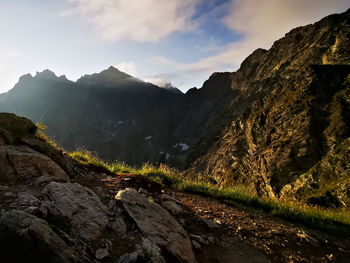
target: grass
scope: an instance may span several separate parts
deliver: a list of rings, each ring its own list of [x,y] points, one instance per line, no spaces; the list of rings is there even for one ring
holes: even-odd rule
[[[36,125],[37,129],[35,133],[35,136],[42,141],[47,143],[55,148],[59,150],[62,150],[52,138],[45,133],[45,131],[47,128],[47,127],[44,123],[40,122],[38,122],[34,125]]]
[[[82,149],[69,153],[70,156],[81,163],[87,165],[91,165],[106,169],[107,170],[112,173],[128,173],[135,172],[133,168],[123,163],[118,161],[112,162],[107,162],[98,157],[96,154],[90,151],[83,149]]]
[[[308,205],[302,202],[278,199],[270,199],[266,197],[261,197],[245,186],[237,186],[221,188],[216,185],[211,184],[209,180],[205,178],[198,177],[190,179],[177,171],[164,165],[156,166],[149,164],[144,164],[141,168],[137,169],[126,165],[124,163],[116,162],[109,163],[102,160],[92,153],[85,150],[82,150],[70,153],[70,156],[84,164],[92,165],[104,168],[113,173],[130,173],[143,176],[148,179],[169,188],[188,193],[213,198],[229,205],[235,206],[238,203],[251,207],[262,210],[267,213],[287,220],[294,223],[299,223],[306,226],[334,233],[350,235],[350,211],[345,209],[326,209],[321,207]]]

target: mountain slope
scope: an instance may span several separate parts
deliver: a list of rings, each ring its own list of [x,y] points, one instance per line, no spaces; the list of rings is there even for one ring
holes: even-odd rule
[[[57,77],[51,72],[47,70],[32,77],[28,75],[23,76],[12,90],[0,96],[0,111],[12,112],[28,117],[35,122],[41,121],[48,126],[48,134],[54,137],[57,142],[68,150],[73,150],[80,147],[98,152],[102,157],[111,160],[118,159],[127,163],[140,164],[147,161],[157,161],[163,157],[168,149],[178,141],[172,133],[184,112],[184,107],[182,106],[183,94],[170,91],[139,80],[110,67],[109,69],[97,74],[87,75],[81,78],[76,82],[69,81],[63,77]]]
[[[291,183],[323,158],[332,147],[350,136],[350,103],[349,98],[350,48],[348,44],[350,35],[350,10],[340,15],[331,15],[314,24],[294,29],[283,38],[275,42],[269,51],[258,49],[243,62],[239,70],[234,73],[227,73],[232,90],[238,89],[238,95],[232,98],[224,107],[224,116],[228,116],[229,124],[219,134],[215,142],[212,137],[207,138],[192,152],[193,160],[190,171],[203,173],[214,177],[220,184],[239,183],[253,185],[258,192],[274,197],[287,184]]]

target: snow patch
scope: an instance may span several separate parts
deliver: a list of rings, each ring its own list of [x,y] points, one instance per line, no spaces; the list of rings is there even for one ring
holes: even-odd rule
[[[190,147],[191,146],[189,146],[185,143],[181,142],[179,143],[178,143],[174,145],[173,144],[173,148],[181,147],[181,150],[184,151],[188,150]]]

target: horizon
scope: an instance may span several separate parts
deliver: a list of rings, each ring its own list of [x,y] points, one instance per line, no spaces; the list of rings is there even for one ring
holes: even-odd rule
[[[0,14],[2,18],[0,29],[3,40],[0,44],[0,56],[2,63],[0,67],[0,93],[6,92],[14,87],[20,77],[25,74],[33,75],[46,69],[52,70],[57,76],[64,75],[70,80],[74,81],[86,74],[98,73],[112,66],[121,71],[147,82],[160,86],[170,83],[184,92],[193,87],[201,87],[203,83],[213,72],[236,71],[244,59],[257,48],[269,49],[273,43],[295,27],[313,23],[330,14],[344,12],[350,7],[346,0],[327,1],[301,0],[284,2],[273,0],[266,0],[263,6],[259,6],[257,0],[242,1],[236,0],[196,0],[190,1],[176,0],[171,3],[165,3],[159,0],[136,1],[112,0],[95,1],[91,0],[20,0],[15,3],[5,0],[0,5]],[[167,14],[166,20],[162,14]]]

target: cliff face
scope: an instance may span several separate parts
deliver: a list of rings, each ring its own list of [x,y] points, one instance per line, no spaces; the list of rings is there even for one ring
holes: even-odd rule
[[[243,62],[240,69],[234,73],[227,73],[231,90],[238,91],[224,107],[223,115],[230,119],[229,124],[217,136],[217,142],[210,139],[201,140],[202,145],[210,145],[210,148],[197,147],[191,154],[195,160],[191,165],[189,172],[199,172],[212,176],[221,184],[234,183],[248,183],[253,185],[258,192],[276,197],[284,186],[294,181],[325,157],[332,148],[350,136],[350,102],[349,97],[350,49],[348,44],[350,35],[350,11],[342,14],[329,16],[314,24],[294,29],[283,38],[275,42],[269,51],[258,49]]]

